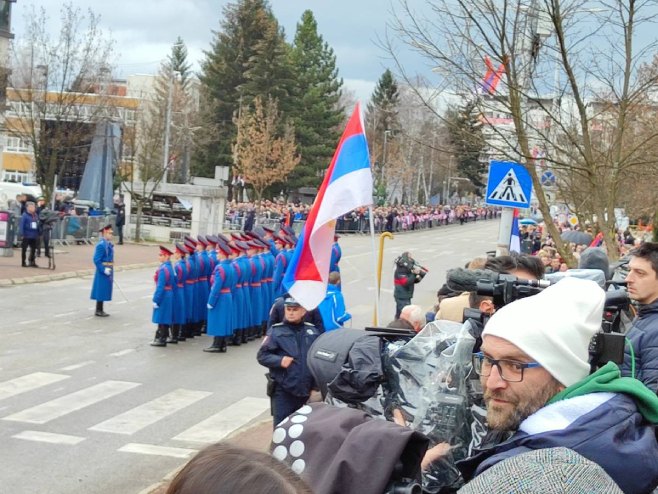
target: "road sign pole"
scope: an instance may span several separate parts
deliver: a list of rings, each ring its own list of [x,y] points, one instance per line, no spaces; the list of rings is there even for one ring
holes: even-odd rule
[[[498,242],[496,248],[496,256],[507,255],[509,254],[509,246],[514,216],[514,208],[502,207],[501,218],[499,229],[499,233]]]

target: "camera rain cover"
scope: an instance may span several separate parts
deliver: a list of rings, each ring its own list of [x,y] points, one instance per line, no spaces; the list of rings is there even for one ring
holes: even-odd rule
[[[439,320],[430,323],[414,338],[391,353],[385,361],[385,370],[389,386],[387,409],[400,409],[407,422],[411,423],[411,428],[424,434],[430,439],[430,447],[443,443],[450,444],[450,452],[441,459],[434,462],[427,471],[423,472],[423,490],[434,494],[444,487],[458,487],[461,477],[455,466],[456,461],[466,456],[471,438],[467,380],[472,368],[472,352],[475,341],[468,331],[469,325],[443,320]]]

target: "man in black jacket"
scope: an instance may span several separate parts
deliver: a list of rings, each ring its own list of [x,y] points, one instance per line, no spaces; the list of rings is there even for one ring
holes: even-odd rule
[[[418,265],[408,252],[405,252],[395,261],[396,267],[394,274],[394,298],[396,302],[396,311],[394,319],[399,319],[402,308],[411,304],[411,300],[413,296],[415,284],[420,282],[427,272]]]
[[[632,354],[627,344],[624,362],[621,375],[635,377],[641,381],[654,392],[658,392],[658,243],[647,242],[632,251],[628,266],[630,271],[626,278],[629,297],[639,304],[638,314],[627,336],[632,346]],[[635,375],[631,376],[634,367]]]
[[[274,324],[262,344],[257,355],[257,359],[260,364],[269,368],[271,377],[275,383],[275,388],[272,397],[274,422],[275,426],[288,416],[307,402],[314,384],[313,377],[307,365],[307,355],[311,345],[320,334],[318,330],[312,324],[304,322],[306,311],[294,298],[289,297],[285,299],[285,318],[282,323]]]

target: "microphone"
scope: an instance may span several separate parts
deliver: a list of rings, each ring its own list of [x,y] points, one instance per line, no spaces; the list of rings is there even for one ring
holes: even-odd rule
[[[497,282],[499,278],[499,274],[490,270],[482,270],[480,269],[470,270],[462,268],[448,269],[446,284],[448,288],[456,292],[477,291],[477,281]]]
[[[553,284],[567,277],[575,277],[581,279],[590,280],[596,282],[601,288],[606,289],[606,277],[604,272],[599,269],[584,269],[572,269],[562,272],[549,273],[544,276],[544,279],[549,280]]]

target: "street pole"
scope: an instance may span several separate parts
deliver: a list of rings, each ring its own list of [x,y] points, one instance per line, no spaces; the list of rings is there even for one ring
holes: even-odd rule
[[[105,120],[103,150],[101,171],[100,190],[99,207],[102,212],[105,208],[105,199],[104,195],[105,183],[105,179],[107,167],[107,157],[108,149],[107,151],[108,132],[109,120]]]
[[[163,162],[163,183],[167,183],[167,179],[169,160],[169,151],[170,131],[171,117],[173,93],[174,77],[176,72],[173,69],[169,80],[167,104],[165,118],[165,135],[164,139]]]

